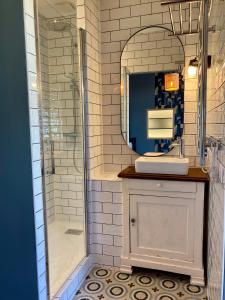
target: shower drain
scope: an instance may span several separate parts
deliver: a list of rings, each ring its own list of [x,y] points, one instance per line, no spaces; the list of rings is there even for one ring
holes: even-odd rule
[[[71,229],[67,229],[69,230],[66,230],[65,234],[75,235],[79,235],[82,234],[83,231],[81,230]]]

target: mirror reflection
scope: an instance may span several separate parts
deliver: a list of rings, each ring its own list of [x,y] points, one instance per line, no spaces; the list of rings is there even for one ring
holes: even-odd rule
[[[127,143],[130,148],[139,154],[149,156],[161,155],[170,151],[170,146],[173,141],[182,137],[184,122],[184,87],[183,70],[185,62],[184,51],[182,44],[178,37],[173,36],[170,30],[160,27],[151,27],[140,31],[130,38],[124,48],[121,58],[121,114],[122,134]]]

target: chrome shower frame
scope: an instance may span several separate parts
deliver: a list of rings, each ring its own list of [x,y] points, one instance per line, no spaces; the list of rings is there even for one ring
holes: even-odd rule
[[[209,0],[204,0],[202,6],[202,28],[200,28],[200,40],[199,67],[198,90],[198,146],[200,158],[200,166],[205,168],[206,154],[206,122],[207,88],[207,79],[208,57],[208,24],[209,4]]]
[[[50,284],[49,263],[48,239],[47,218],[47,211],[46,198],[45,179],[44,175],[45,165],[45,161],[43,157],[41,159],[42,181],[43,204],[44,216],[44,231],[45,255],[46,277],[46,282],[47,296],[49,300],[50,300]],[[40,76],[41,72],[39,63],[41,60],[41,55],[38,36],[39,37],[40,36],[39,27],[38,5],[37,0],[34,0],[34,6],[35,28],[35,38],[36,46],[37,60],[36,64],[37,70],[37,81],[38,97],[38,101],[39,107],[41,107],[42,91],[42,85]],[[41,119],[40,112],[39,113],[39,120],[40,120],[39,124],[41,133],[43,133],[44,127],[43,129],[43,124],[40,119]],[[42,138],[40,140],[40,144],[42,153],[43,155],[44,147],[44,142]]]
[[[82,102],[82,113],[83,135],[83,151],[84,155],[83,159],[84,179],[84,185],[85,217],[84,215],[85,223],[85,230],[86,236],[85,234],[86,242],[86,256],[88,256],[89,249],[88,248],[88,182],[89,178],[88,165],[88,159],[89,159],[87,150],[88,146],[87,140],[88,136],[88,100],[87,87],[85,84],[85,80],[87,77],[87,67],[86,44],[86,32],[83,28],[79,28],[79,37],[80,59],[80,95]]]
[[[80,65],[79,69],[80,73],[80,101],[82,102],[81,113],[82,124],[83,142],[83,160],[84,174],[83,178],[84,184],[84,214],[85,236],[85,256],[83,259],[89,255],[88,244],[88,189],[88,166],[87,159],[88,161],[87,144],[87,122],[88,118],[87,99],[87,88],[85,84],[86,72],[86,65],[87,67],[86,58],[86,32],[83,28],[79,28],[79,61]],[[44,158],[41,159],[42,177],[43,200],[44,218],[44,227],[45,249],[46,275],[46,284],[47,294],[48,300],[50,300],[50,285],[49,262],[48,239],[47,214],[47,210],[45,198],[46,198],[45,180],[44,176],[45,164]],[[41,60],[41,56],[39,42],[39,26],[38,5],[37,0],[34,0],[35,31],[36,41],[37,63],[37,74],[38,96],[39,107],[41,108],[42,89],[42,85],[40,75],[40,67],[39,63]],[[43,151],[44,147],[44,142],[42,138],[40,142],[42,151]],[[40,130],[43,133],[43,124],[40,119]],[[74,268],[76,269],[83,260]],[[41,119],[40,114],[39,117]]]

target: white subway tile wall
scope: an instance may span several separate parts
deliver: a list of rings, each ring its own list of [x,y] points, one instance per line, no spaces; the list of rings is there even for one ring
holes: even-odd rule
[[[88,121],[87,127],[88,137],[87,141],[88,145],[88,158],[89,156],[88,165],[90,179],[96,174],[102,172],[103,158],[102,146],[103,142],[102,135],[102,84],[101,61],[101,41],[100,18],[100,1],[96,0],[91,0],[89,1],[85,1],[85,15],[86,43],[86,47],[87,67],[86,74],[87,93]]]
[[[221,149],[213,148],[209,150],[210,180],[209,217],[208,233],[209,237],[208,246],[208,295],[210,300],[220,300],[224,299],[223,289],[224,279],[224,238],[225,230],[224,232],[225,188],[225,146]],[[209,33],[209,54],[212,55],[212,67],[208,71],[208,89],[207,112],[207,134],[216,138],[220,138],[225,142],[225,88],[224,84],[225,80],[224,72],[225,62],[225,20],[224,15],[225,7],[225,3],[218,0],[213,2],[210,18],[210,26],[215,26],[215,33]]]
[[[102,67],[103,87],[102,91],[103,119],[103,136],[104,172],[118,172],[128,165],[133,164],[138,155],[128,149],[121,135],[120,116],[120,59],[122,52],[127,40],[135,33],[146,26],[158,25],[162,25],[166,28],[171,29],[168,7],[162,7],[160,1],[144,0],[127,1],[123,0],[118,1],[108,0],[101,0],[102,55]],[[186,154],[190,159],[190,164],[193,166],[198,165],[197,145],[197,141],[196,137],[197,133],[197,79],[191,79],[185,78],[185,119],[184,136],[186,143],[185,150]],[[198,35],[183,36],[181,39],[185,49],[185,65],[187,66],[190,60],[196,56],[197,52]],[[145,49],[141,48],[138,50],[140,43],[133,45],[137,57],[134,58],[137,64],[140,59],[140,55],[139,51],[142,50],[142,55]],[[177,19],[175,20],[177,26],[178,15],[176,15]],[[163,51],[163,49],[157,49],[157,51]]]
[[[93,259],[93,263],[97,265],[119,266],[120,264],[121,249],[122,229],[122,185],[120,180],[114,176],[110,176],[104,180],[101,178],[93,180],[89,191],[89,205],[90,219],[91,223],[89,227],[90,243],[90,253],[92,253]]]
[[[34,202],[35,212],[34,210],[36,237],[38,283],[39,299],[42,300],[46,300],[47,298],[46,276],[45,251],[44,222],[43,213],[42,175],[41,173],[40,130],[38,114],[39,114],[39,110],[37,86],[36,55],[35,39],[34,16],[34,12],[33,1],[27,0],[23,0],[24,8],[25,32],[27,67],[29,102],[30,122],[32,157],[33,184]]]

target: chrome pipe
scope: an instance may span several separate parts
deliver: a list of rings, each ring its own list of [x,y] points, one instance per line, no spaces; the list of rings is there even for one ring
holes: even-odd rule
[[[55,165],[54,150],[54,140],[51,140],[50,143],[51,160],[51,166],[52,172],[51,170],[51,175],[54,175],[55,173]]]
[[[199,12],[198,23],[197,30],[199,33],[200,29],[201,15],[202,13],[202,2],[200,2]]]
[[[171,0],[167,1],[164,1],[160,4],[164,6],[165,5],[175,4],[186,3],[191,3],[189,2],[195,3],[203,1],[201,0]]]
[[[183,33],[183,25],[182,10],[182,4],[179,4],[179,8],[180,20],[180,29],[182,35]]]
[[[192,4],[190,1],[189,6],[189,33],[191,33],[192,29]]]
[[[168,34],[168,36],[181,36],[185,35],[196,34],[200,32],[198,31],[193,31],[191,32],[187,31],[183,31],[183,33]]]
[[[208,13],[208,19],[210,17],[212,9],[213,0],[210,0],[210,3]]]
[[[206,138],[206,147],[217,147],[219,151],[220,150],[223,150],[225,147],[225,142],[223,142],[222,138],[216,138],[212,136],[210,136]]]
[[[169,11],[170,15],[171,23],[172,30],[174,35],[176,34],[175,31],[174,23],[172,11],[171,5],[169,5]]]
[[[200,164],[203,168],[205,166],[206,144],[206,111],[207,89],[207,78],[208,56],[208,10],[209,4],[208,0],[205,0],[202,6],[203,20],[202,29],[201,31],[202,37],[201,52],[201,67],[199,77],[200,75],[201,84],[199,84],[199,136],[199,140],[198,147],[199,145]]]
[[[185,31],[183,31],[182,35],[181,33],[177,33],[173,34],[172,33],[167,35],[170,36],[179,36],[183,35],[181,36],[185,35],[196,34],[200,32],[196,30],[191,31],[193,32]],[[215,32],[215,28],[213,27],[209,27],[208,30],[208,32]]]
[[[88,112],[87,105],[88,101],[87,90],[85,83],[87,75],[86,69],[87,65],[86,56],[86,32],[83,28],[79,28],[79,35],[80,57],[80,95],[82,103],[82,115],[83,141],[83,153],[84,151],[83,159],[84,177],[83,175],[84,190],[85,212],[85,221],[86,243],[86,255],[88,255],[88,238],[87,240],[88,232],[88,219],[87,221],[88,215],[87,211],[88,205],[88,183],[87,185],[88,179],[88,165],[87,138],[88,134],[87,130],[88,122]]]

